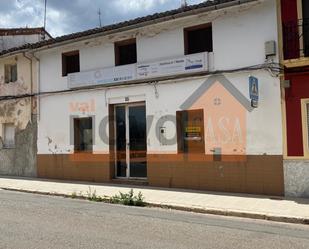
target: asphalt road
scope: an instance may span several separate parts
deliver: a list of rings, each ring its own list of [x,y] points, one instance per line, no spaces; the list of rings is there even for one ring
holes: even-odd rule
[[[141,208],[129,207],[62,198],[21,193],[0,190],[0,248],[51,248],[55,249],[66,248],[127,248],[162,248],[166,249],[199,248],[256,248],[279,249],[290,248],[309,248],[309,226],[270,222],[199,214],[176,211],[147,208]]]

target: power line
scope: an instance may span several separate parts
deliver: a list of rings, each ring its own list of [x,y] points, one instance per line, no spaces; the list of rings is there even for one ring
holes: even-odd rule
[[[37,97],[41,96],[54,95],[68,93],[85,91],[94,90],[103,90],[107,88],[119,87],[122,86],[124,87],[130,85],[146,84],[155,80],[156,79],[150,79],[146,81],[129,82],[116,84],[110,84],[102,86],[94,86],[86,87],[78,89],[71,89],[56,91],[42,92],[38,93],[26,94],[6,96],[0,96],[0,102],[3,101],[14,100],[32,97]],[[272,73],[280,74],[283,70],[282,65],[275,63],[265,63],[267,64],[262,64],[246,67],[234,69],[217,71],[213,72],[204,72],[196,73],[193,75],[188,75],[186,76],[182,75],[176,76],[166,77],[162,79],[158,79],[157,81],[163,81],[183,78],[183,79],[196,76],[203,76],[219,74],[241,72],[259,70],[265,70],[270,73],[273,77],[277,77],[279,75],[273,75]]]

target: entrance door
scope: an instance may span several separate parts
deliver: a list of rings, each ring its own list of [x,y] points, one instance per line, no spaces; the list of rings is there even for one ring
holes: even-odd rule
[[[147,162],[146,158],[147,154],[147,145],[146,122],[146,111],[145,104],[130,104],[128,105],[119,105],[115,106],[116,129],[115,133],[116,149],[116,168],[116,176],[119,178],[147,178]]]

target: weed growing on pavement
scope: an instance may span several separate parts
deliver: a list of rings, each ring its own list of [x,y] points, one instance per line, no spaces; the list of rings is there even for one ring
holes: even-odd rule
[[[134,192],[132,188],[128,193],[125,193],[119,192],[119,195],[114,195],[110,200],[111,203],[121,204],[131,206],[145,206],[146,204],[144,200],[145,199],[142,193],[140,192],[139,191],[138,195],[134,195]]]
[[[90,186],[87,192],[86,191],[86,196],[82,194],[82,192],[81,191],[79,195],[75,192],[71,193],[71,198],[76,199],[76,198],[85,199],[96,202],[102,202],[114,204],[119,204],[131,206],[146,206],[146,202],[144,201],[145,199],[142,193],[140,192],[136,195],[134,195],[134,192],[132,188],[128,193],[126,193],[118,192],[120,193],[111,197],[105,196],[102,197],[97,195],[96,190],[96,189],[92,190]]]
[[[105,197],[98,196],[96,193],[96,189],[92,190],[89,186],[89,190],[87,192],[87,198],[89,201],[102,202],[109,202],[109,198],[104,196]]]
[[[74,192],[71,194],[71,198],[76,199],[78,196],[76,192]]]

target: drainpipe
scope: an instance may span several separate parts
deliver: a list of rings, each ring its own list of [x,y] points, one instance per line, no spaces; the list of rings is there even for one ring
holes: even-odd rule
[[[37,57],[36,57],[34,53],[32,53],[32,57],[35,58],[36,62],[37,61],[37,89],[38,96],[37,94],[37,123],[40,119],[40,94],[39,96],[40,90],[40,59]]]
[[[33,93],[33,65],[32,58],[27,56],[25,52],[23,52],[23,56],[30,62],[30,94],[32,95]],[[31,115],[31,121],[33,121],[32,118],[32,113],[33,103],[32,96],[30,98]]]

